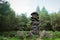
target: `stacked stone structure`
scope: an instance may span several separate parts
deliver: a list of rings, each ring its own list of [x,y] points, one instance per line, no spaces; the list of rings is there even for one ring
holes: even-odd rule
[[[39,25],[38,27],[39,23],[39,17],[37,12],[33,12],[31,15],[32,17],[31,18],[31,22],[32,34],[37,35],[39,34]]]

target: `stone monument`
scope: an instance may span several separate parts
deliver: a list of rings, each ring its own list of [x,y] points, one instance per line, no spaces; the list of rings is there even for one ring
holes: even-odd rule
[[[39,35],[39,25],[38,27],[39,23],[39,17],[37,12],[34,12],[30,15],[32,16],[31,19],[31,24],[32,34],[37,35]]]

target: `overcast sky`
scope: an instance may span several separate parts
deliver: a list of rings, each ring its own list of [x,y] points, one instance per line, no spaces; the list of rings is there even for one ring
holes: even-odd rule
[[[57,12],[60,8],[60,0],[8,0],[11,6],[11,7],[16,13],[17,14],[25,13],[26,12],[28,16],[33,12],[35,11],[37,6],[39,5],[39,6],[41,10],[44,5],[45,7],[49,13],[53,12]]]

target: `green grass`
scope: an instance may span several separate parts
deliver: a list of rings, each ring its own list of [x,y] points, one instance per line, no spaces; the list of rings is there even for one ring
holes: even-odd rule
[[[60,38],[55,38],[55,40],[60,40]]]
[[[8,38],[8,40],[22,40],[14,37],[12,38]]]
[[[26,37],[26,32],[24,32],[25,36],[24,34],[24,38],[16,37],[8,37],[0,36],[0,40],[4,40],[4,38],[7,38],[9,40],[36,40],[37,39],[35,35],[33,35],[29,38]],[[57,32],[47,31],[48,32],[52,33],[54,35],[53,38],[43,38],[43,40],[60,40],[60,32],[56,31]]]
[[[36,40],[36,38],[37,37],[33,36],[29,38],[24,37],[23,39],[18,37],[5,37],[1,36],[3,37],[0,36],[0,40],[6,40],[4,39],[13,40]]]
[[[21,40],[23,39],[20,39],[16,37],[12,37],[12,38],[9,37],[6,39],[11,40]],[[45,38],[42,40],[60,40],[60,38]],[[34,37],[30,38],[32,39],[24,38],[23,40],[35,40],[37,39]],[[5,39],[3,38],[7,38],[5,37],[0,37],[2,38],[0,40],[2,39],[3,40]]]
[[[60,38],[45,38],[42,40],[60,40]]]

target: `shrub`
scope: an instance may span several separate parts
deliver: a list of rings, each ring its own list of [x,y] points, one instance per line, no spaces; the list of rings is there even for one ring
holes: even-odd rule
[[[57,31],[53,33],[54,37],[56,38],[60,38],[60,32]]]

